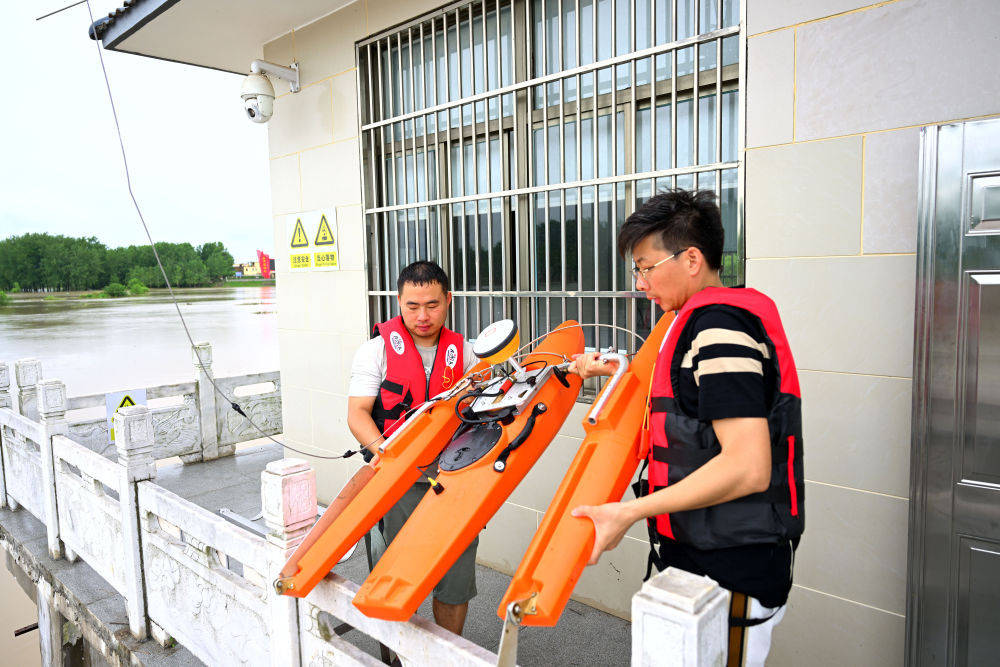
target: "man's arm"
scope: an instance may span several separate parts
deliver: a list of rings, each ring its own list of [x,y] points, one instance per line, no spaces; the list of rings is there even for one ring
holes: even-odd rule
[[[595,523],[596,539],[588,564],[596,564],[602,552],[616,547],[630,526],[638,520],[662,514],[702,508],[730,501],[769,488],[771,471],[771,445],[767,421],[763,418],[731,418],[711,421],[721,446],[721,452],[681,481],[636,500],[593,506],[579,506],[572,511],[573,516],[590,518]]]
[[[378,445],[385,439],[382,435],[371,416],[376,398],[375,396],[348,396],[348,425],[351,432],[360,445],[364,446],[373,454],[378,455]]]

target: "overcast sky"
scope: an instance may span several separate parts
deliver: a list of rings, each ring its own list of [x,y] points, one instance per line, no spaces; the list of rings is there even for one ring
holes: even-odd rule
[[[67,4],[72,0],[4,1],[0,13],[7,30],[0,46],[4,71],[0,120],[0,238],[31,232],[96,237],[110,247],[147,242],[128,194],[112,116],[94,42],[86,36],[90,21],[84,4],[38,22],[35,18]],[[255,258],[255,249],[273,249],[266,126],[246,121],[239,96],[240,76],[137,56],[103,51],[124,137],[135,193],[155,240],[200,243],[222,240],[238,262]],[[91,0],[95,18],[122,4],[118,1]]]

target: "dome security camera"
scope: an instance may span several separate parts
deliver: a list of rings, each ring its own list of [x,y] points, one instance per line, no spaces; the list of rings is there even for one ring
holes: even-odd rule
[[[241,96],[243,100],[245,113],[250,120],[256,123],[266,123],[273,114],[273,106],[275,95],[274,89],[270,81],[264,74],[252,73],[244,80],[241,90]]]
[[[250,73],[244,81],[241,90],[241,97],[243,101],[245,113],[250,120],[256,123],[265,123],[273,116],[275,92],[268,75],[282,79],[289,83],[290,92],[295,93],[300,91],[298,64],[293,62],[289,68],[262,60],[254,60],[251,64]]]

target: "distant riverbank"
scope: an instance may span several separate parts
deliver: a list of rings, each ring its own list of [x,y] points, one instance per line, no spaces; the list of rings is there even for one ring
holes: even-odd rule
[[[85,290],[81,291],[19,292],[9,293],[5,295],[13,302],[48,301],[88,299],[108,299],[101,290]],[[275,286],[275,279],[232,279],[213,286],[203,287],[195,287],[175,288],[175,292],[196,293],[202,291],[242,287],[267,286]],[[141,299],[170,294],[166,288],[151,288],[147,294],[129,298]]]
[[[190,381],[194,377],[190,346],[172,301],[165,289],[155,289],[144,295],[110,299],[42,298],[65,293],[17,293],[9,306],[0,308],[0,360],[11,364],[20,358],[38,358],[43,364],[43,377],[63,379],[71,396]],[[213,344],[213,369],[218,377],[274,370],[279,366],[275,286],[236,286],[229,288],[183,288],[175,290],[182,311],[194,340]]]

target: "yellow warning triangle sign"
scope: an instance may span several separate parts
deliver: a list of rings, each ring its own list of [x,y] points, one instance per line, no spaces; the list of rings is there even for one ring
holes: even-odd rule
[[[126,395],[122,399],[117,408],[118,409],[122,409],[120,408],[135,406],[136,404],[130,396]]]
[[[325,215],[322,215],[317,233],[315,239],[314,244],[318,246],[321,245],[330,245],[335,243],[335,240]]]
[[[293,248],[308,247],[309,243],[308,238],[304,229],[301,219],[297,219],[290,246]]]

